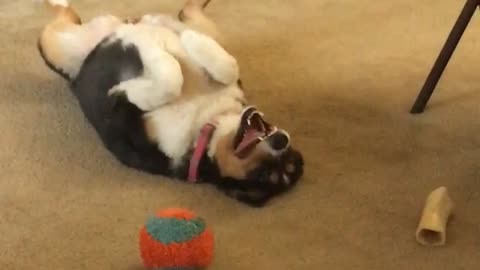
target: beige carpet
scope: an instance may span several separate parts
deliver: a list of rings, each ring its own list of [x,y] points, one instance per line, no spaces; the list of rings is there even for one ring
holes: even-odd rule
[[[230,40],[231,48],[241,63],[244,83],[252,102],[260,106],[271,119],[291,130],[297,146],[303,150],[307,162],[304,180],[295,191],[274,201],[264,209],[252,209],[228,198],[209,187],[189,185],[136,172],[119,165],[101,145],[92,129],[88,126],[65,83],[44,66],[37,53],[35,43],[40,28],[49,18],[48,13],[28,0],[0,0],[0,147],[0,270],[142,269],[137,248],[137,231],[147,217],[159,208],[174,206],[187,207],[206,217],[216,234],[216,257],[211,269],[233,270],[358,269],[376,270],[395,269],[478,269],[480,265],[480,127],[479,123],[480,83],[480,15],[473,20],[425,114],[415,117],[407,113],[463,3],[461,0],[393,0],[387,1],[373,0],[214,0],[207,11],[222,25]],[[442,248],[425,248],[415,243],[414,232],[426,194],[443,184],[448,187],[457,206],[456,217],[448,228],[448,245]],[[120,0],[79,0],[73,2],[84,18],[111,12],[124,16],[150,11],[176,11],[184,1]]]

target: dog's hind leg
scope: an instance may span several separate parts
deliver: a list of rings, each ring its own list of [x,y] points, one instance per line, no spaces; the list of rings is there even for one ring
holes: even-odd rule
[[[65,79],[70,80],[76,76],[84,60],[90,51],[107,35],[112,32],[114,28],[121,23],[118,19],[112,16],[99,17],[94,19],[86,24],[82,24],[80,17],[73,9],[66,0],[45,0],[45,4],[54,12],[54,18],[44,26],[40,35],[38,42],[38,48],[43,59],[50,68],[64,77]]]
[[[204,10],[211,1],[209,0],[187,0],[187,1],[178,15],[179,20],[195,30],[203,33],[209,36],[214,39],[219,43],[223,43],[221,35],[215,23],[205,14]]]
[[[178,15],[178,21],[177,19],[165,14],[148,14],[136,19],[130,21],[134,23],[144,23],[152,25],[161,25],[180,33],[187,29],[192,29],[207,35],[220,42],[221,36],[215,23],[205,14],[204,9],[210,2],[210,0],[187,0]]]
[[[45,0],[46,6],[51,9],[55,17],[43,27],[38,43],[38,48],[41,56],[49,68],[68,80],[74,75],[75,71],[79,67],[73,67],[79,64],[69,63],[69,56],[65,49],[65,43],[61,37],[61,33],[73,33],[81,24],[81,20],[77,13],[68,5],[68,2],[64,1]]]

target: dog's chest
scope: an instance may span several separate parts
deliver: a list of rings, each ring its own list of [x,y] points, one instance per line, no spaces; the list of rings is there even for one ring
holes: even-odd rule
[[[149,136],[157,142],[159,149],[176,162],[180,162],[184,156],[194,145],[201,128],[210,121],[214,121],[215,117],[227,112],[234,111],[241,111],[242,107],[243,93],[238,87],[230,87],[225,89],[205,94],[200,94],[188,99],[182,99],[167,105],[147,114],[147,129]]]

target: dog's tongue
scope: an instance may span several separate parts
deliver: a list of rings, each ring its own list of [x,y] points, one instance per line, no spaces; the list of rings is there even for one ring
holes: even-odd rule
[[[258,142],[258,138],[264,135],[264,133],[256,130],[257,129],[252,128],[248,128],[248,129],[236,149],[236,152],[239,153],[257,143]]]

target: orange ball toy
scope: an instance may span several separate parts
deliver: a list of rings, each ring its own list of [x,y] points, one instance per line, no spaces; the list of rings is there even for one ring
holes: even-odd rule
[[[204,220],[188,210],[180,208],[168,208],[160,211],[146,222],[140,231],[139,239],[140,253],[144,266],[149,269],[161,270],[174,269],[202,269],[208,267],[211,263],[213,258],[214,240],[213,234],[207,226]]]

